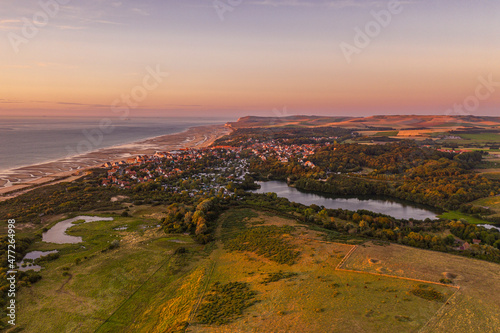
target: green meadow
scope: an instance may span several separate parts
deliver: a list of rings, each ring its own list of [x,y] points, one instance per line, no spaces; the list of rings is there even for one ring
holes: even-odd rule
[[[60,250],[59,258],[43,263],[42,280],[30,286],[22,288],[18,296],[19,307],[18,328],[28,332],[322,332],[415,332],[426,327],[429,322],[440,322],[441,310],[456,291],[454,287],[398,278],[405,272],[398,272],[394,277],[369,273],[363,268],[348,271],[337,267],[355,245],[337,242],[320,228],[311,228],[296,221],[249,209],[231,209],[221,215],[215,235],[217,241],[204,245],[197,244],[187,235],[167,235],[158,225],[163,207],[135,207],[130,218],[114,215],[113,221],[78,224],[69,229],[68,234],[83,237],[83,243],[54,245],[37,241],[31,250]],[[406,272],[415,272],[411,261],[401,268]],[[471,259],[455,257],[465,265]],[[432,252],[437,260],[446,254]],[[411,248],[416,257],[423,250]],[[359,247],[364,248],[364,241],[356,240]],[[426,278],[425,273],[414,277]]]
[[[449,211],[439,215],[440,218],[452,220],[458,220],[462,219],[472,224],[487,224],[491,223],[487,221],[473,216],[469,215],[456,211]]]
[[[41,242],[36,243],[31,250],[60,250],[60,256],[57,260],[43,263],[42,280],[30,287],[23,288],[19,294],[19,303],[22,309],[19,313],[18,326],[22,327],[28,332],[104,332],[133,331],[154,332],[148,328],[162,326],[152,322],[147,313],[154,313],[166,307],[184,309],[196,296],[196,291],[205,273],[203,266],[193,267],[188,263],[197,261],[196,257],[205,255],[202,246],[196,244],[188,237],[180,235],[176,237],[168,236],[157,226],[158,221],[139,218],[129,218],[115,217],[115,221],[95,222],[74,225],[67,234],[83,237],[83,243],[58,245]],[[172,316],[170,312],[157,315],[162,318],[163,325],[175,326],[182,322],[182,316]],[[109,249],[113,240],[119,240],[119,246],[113,249]],[[186,248],[186,253],[174,253],[180,247]],[[127,225],[127,230],[114,230]],[[140,330],[132,329],[139,323]]]

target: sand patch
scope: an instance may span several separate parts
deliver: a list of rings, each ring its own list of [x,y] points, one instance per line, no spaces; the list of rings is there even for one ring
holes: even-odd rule
[[[388,268],[383,267],[379,267],[376,269],[377,273],[382,274],[387,274],[391,273],[391,270],[386,269]]]
[[[116,196],[111,198],[111,202],[123,201],[124,200],[130,198],[127,196],[118,195],[120,196]]]

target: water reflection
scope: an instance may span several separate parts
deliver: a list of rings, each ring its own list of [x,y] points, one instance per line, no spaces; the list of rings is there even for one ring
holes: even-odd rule
[[[58,223],[53,227],[42,235],[42,239],[44,242],[60,244],[72,244],[82,242],[82,237],[71,236],[66,234],[66,230],[73,226],[75,222],[83,220],[85,224],[89,222],[107,221],[111,221],[114,219],[112,217],[82,216],[77,217],[73,218],[62,221]]]
[[[46,256],[53,253],[58,253],[57,249],[52,251],[34,251],[27,253],[24,257],[21,262],[17,263],[19,272],[20,271],[27,271],[29,270],[40,271],[42,267],[38,265],[33,264],[32,260],[33,261],[44,256]]]
[[[261,186],[260,190],[253,191],[256,193],[263,193],[274,192],[280,197],[284,197],[291,201],[307,205],[315,204],[330,209],[335,209],[340,208],[355,211],[362,209],[384,214],[400,219],[410,219],[425,220],[426,218],[437,219],[438,213],[408,202],[399,202],[387,199],[381,199],[366,197],[335,197],[324,194],[304,192],[288,186],[285,182],[277,181],[270,181],[266,182],[258,182]]]

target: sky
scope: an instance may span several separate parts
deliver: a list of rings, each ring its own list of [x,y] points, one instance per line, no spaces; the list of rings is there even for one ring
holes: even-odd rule
[[[247,115],[278,116],[299,114],[366,116],[376,114],[452,114],[499,115],[500,102],[500,1],[496,0],[230,0],[109,0],[26,0],[20,1],[0,0],[0,116],[93,116],[126,115],[132,117],[155,116],[219,116],[238,117]]]

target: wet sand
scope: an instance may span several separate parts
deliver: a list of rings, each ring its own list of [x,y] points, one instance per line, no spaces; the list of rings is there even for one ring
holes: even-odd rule
[[[81,177],[85,174],[88,169],[101,166],[105,163],[119,161],[139,155],[151,155],[158,151],[169,151],[184,148],[201,148],[206,147],[213,143],[217,138],[230,133],[230,129],[222,125],[209,125],[190,128],[184,132],[157,137],[129,144],[102,149],[97,151],[73,157],[51,162],[25,167],[17,168],[6,173],[0,174],[0,201],[13,197],[25,192],[29,189],[44,185],[52,184],[63,181],[71,181]],[[8,192],[18,191],[9,195]]]

